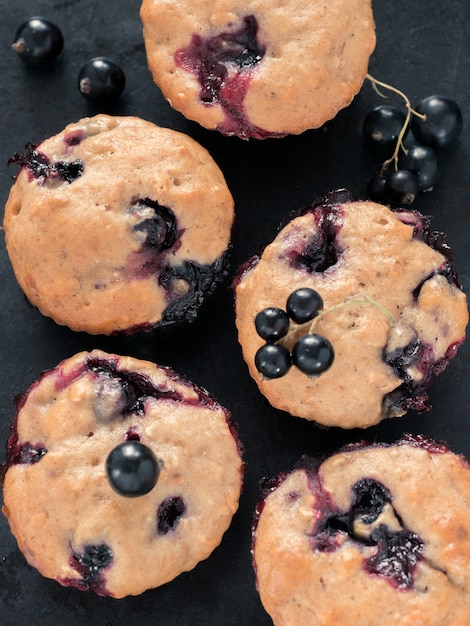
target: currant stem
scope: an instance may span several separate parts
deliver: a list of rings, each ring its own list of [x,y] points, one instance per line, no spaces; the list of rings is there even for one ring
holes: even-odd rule
[[[290,329],[286,336],[283,339],[282,343],[289,340],[289,338],[303,330],[307,334],[311,334],[320,319],[333,312],[352,304],[367,304],[372,306],[375,308],[385,316],[391,327],[395,326],[395,320],[390,312],[381,304],[372,298],[366,295],[356,295],[347,298],[343,301],[321,312],[311,320],[302,324],[292,324]]]
[[[392,156],[383,163],[380,174],[382,176],[389,165],[393,163],[396,170],[398,169],[398,161],[400,150],[407,154],[407,150],[403,144],[403,140],[409,125],[412,114],[424,120],[426,119],[426,116],[415,111],[412,107],[409,99],[404,92],[388,84],[378,80],[369,74],[366,74],[366,77],[371,83],[376,92],[382,97],[387,97],[378,90],[379,86],[388,90],[400,96],[405,102],[407,112],[404,123],[398,136],[396,145]]]

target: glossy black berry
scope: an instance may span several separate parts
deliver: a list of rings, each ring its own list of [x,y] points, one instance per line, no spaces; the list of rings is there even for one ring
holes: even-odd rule
[[[323,306],[323,301],[318,292],[313,289],[305,287],[306,288],[300,288],[292,292],[289,296],[286,303],[286,311],[291,320],[299,324],[302,324],[311,320],[317,315]]]
[[[255,318],[255,325],[258,335],[267,341],[275,341],[283,337],[287,334],[289,327],[289,319],[287,313],[281,309],[276,307],[268,307],[258,313]]]
[[[405,205],[411,205],[420,191],[420,186],[418,178],[413,172],[404,169],[394,171],[387,177],[384,188],[386,196],[394,203]]]
[[[12,48],[27,65],[35,67],[48,65],[56,59],[62,51],[64,42],[63,36],[59,27],[47,18],[36,16],[28,19],[17,30]]]
[[[366,142],[380,153],[385,153],[394,148],[397,142],[399,134],[404,126],[406,117],[403,111],[392,106],[384,105],[375,108],[368,113],[365,118],[363,124],[363,135]]]
[[[268,343],[259,348],[255,356],[255,365],[260,374],[266,378],[271,379],[279,378],[287,374],[291,366],[291,356],[289,351],[284,346],[277,344]]]
[[[449,147],[456,142],[461,132],[463,123],[462,114],[460,109],[456,102],[444,96],[435,95],[426,98],[419,102],[415,108],[417,112],[426,116],[424,120],[417,116],[413,116],[412,123],[412,132],[419,143],[433,148],[437,150]]]
[[[120,96],[124,89],[126,81],[124,72],[121,67],[107,57],[96,57],[87,62],[81,69],[78,76],[78,87],[81,94],[88,100],[96,104],[107,104],[116,100]]]
[[[131,497],[143,496],[153,489],[158,479],[160,469],[159,464],[154,454],[151,449],[136,440],[129,440],[113,448],[106,461],[106,469],[110,483],[114,490],[122,496]]]
[[[411,171],[417,176],[420,186],[423,191],[427,191],[432,190],[438,181],[439,177],[439,170],[437,154],[433,149],[427,146],[416,145],[409,148],[407,153],[400,158],[398,168]]]
[[[367,187],[367,194],[369,198],[373,201],[378,202],[386,202],[386,193],[385,188],[386,182],[386,178],[384,175],[376,174],[370,180]]]
[[[292,353],[292,361],[295,366],[304,373],[311,376],[317,375],[323,373],[332,365],[334,358],[334,351],[330,342],[323,336],[316,334],[307,334],[300,338],[295,344]]]

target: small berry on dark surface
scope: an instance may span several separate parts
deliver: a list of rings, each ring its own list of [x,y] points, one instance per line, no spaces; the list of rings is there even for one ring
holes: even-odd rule
[[[156,484],[160,471],[159,464],[152,450],[135,439],[130,439],[120,444],[113,449],[109,455],[106,462],[106,469],[109,481],[113,489],[122,496],[129,497],[135,497],[142,496],[150,492]]]
[[[380,153],[385,153],[395,147],[400,133],[405,123],[405,114],[399,109],[395,107],[387,105],[383,105],[372,109],[366,116],[363,123],[363,135],[367,143]]]
[[[318,315],[323,306],[323,300],[317,291],[313,289],[305,287],[306,288],[300,288],[292,292],[289,296],[286,303],[286,311],[291,320],[299,324],[302,324],[311,320]]]
[[[125,88],[126,80],[124,70],[113,61],[106,57],[96,57],[84,64],[80,70],[78,77],[78,87],[80,92],[86,99],[95,104],[109,104],[117,100]]]
[[[291,366],[291,356],[289,351],[283,345],[268,343],[259,348],[255,356],[255,364],[257,369],[261,375],[268,379],[275,379],[284,376],[289,370]]]
[[[28,19],[17,30],[12,48],[25,63],[27,65],[31,67],[37,67],[50,65],[59,55],[63,48],[64,41],[62,33],[59,27],[47,18],[36,16]]]
[[[267,341],[275,341],[285,336],[289,329],[289,319],[287,313],[281,309],[276,307],[267,307],[258,313],[255,318],[255,324],[256,330],[259,336]]]
[[[405,205],[411,205],[420,191],[420,186],[418,178],[413,172],[406,170],[396,170],[387,177],[384,188],[386,196],[394,203]]]
[[[462,112],[456,102],[449,98],[437,95],[433,95],[426,98],[419,102],[415,108],[418,113],[425,116],[425,119],[415,116],[412,121],[412,131],[418,142],[422,144],[438,150],[446,148],[454,144],[457,140],[461,132],[463,124]]]
[[[334,351],[330,342],[323,336],[316,334],[307,334],[300,338],[295,344],[292,353],[292,361],[295,366],[304,373],[310,376],[314,376],[322,373],[331,367],[334,359]]]
[[[428,191],[432,190],[438,181],[439,177],[439,172],[438,161],[436,153],[433,149],[427,146],[416,145],[409,148],[407,153],[399,158],[399,169],[409,170],[417,176],[420,187],[423,191]]]
[[[376,174],[369,181],[367,188],[367,194],[369,198],[373,201],[378,202],[386,202],[386,193],[385,189],[386,181],[386,175]]]

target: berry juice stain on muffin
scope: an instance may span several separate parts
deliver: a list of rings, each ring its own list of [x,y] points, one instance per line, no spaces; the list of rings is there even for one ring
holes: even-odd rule
[[[7,249],[17,279],[31,303],[58,323],[93,334],[127,333],[194,319],[202,303],[226,277],[234,213],[234,203],[221,171],[205,149],[187,136],[134,117],[117,117],[98,115],[69,125],[62,132],[12,159],[20,168],[6,205],[4,224]]]
[[[224,135],[236,134],[244,138],[253,137],[262,138],[266,134],[261,128],[257,128],[249,123],[243,105],[243,101],[247,92],[252,75],[265,53],[265,47],[257,40],[258,24],[254,14],[243,17],[243,24],[238,30],[225,32],[204,38],[197,34],[193,35],[190,45],[175,52],[175,60],[177,65],[197,76],[201,86],[199,97],[202,102],[209,106],[219,102],[225,112],[225,120],[217,127]]]
[[[183,380],[170,370],[145,361],[95,351],[76,355],[43,374],[25,393],[17,405],[17,413],[7,445],[7,460],[3,468],[4,498],[3,511],[27,561],[45,576],[56,580],[63,585],[114,597],[134,595],[166,583],[209,556],[222,539],[237,508],[241,491],[243,467],[240,444],[227,411],[205,390]]]
[[[254,522],[252,552],[258,587],[262,603],[276,626],[295,624],[320,624],[324,626],[367,626],[421,623],[435,626],[466,625],[470,608],[468,577],[470,557],[470,467],[464,458],[451,452],[444,444],[418,436],[407,435],[395,444],[351,445],[324,459],[303,458],[294,470],[266,483]]]

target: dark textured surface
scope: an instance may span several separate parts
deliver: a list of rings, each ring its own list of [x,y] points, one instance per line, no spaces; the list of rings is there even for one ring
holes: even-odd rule
[[[177,626],[202,625],[233,626],[270,625],[257,596],[250,554],[250,528],[261,478],[291,468],[301,455],[326,452],[344,443],[363,439],[393,441],[405,431],[445,439],[453,450],[470,456],[469,389],[470,354],[467,342],[431,390],[432,412],[388,421],[367,431],[325,430],[271,409],[259,394],[242,360],[236,338],[230,282],[237,266],[272,239],[285,216],[333,188],[345,187],[361,197],[375,165],[361,140],[361,122],[369,109],[383,102],[367,83],[351,106],[322,129],[279,140],[245,142],[206,131],[173,112],[154,85],[147,70],[139,14],[139,0],[23,0],[16,2],[0,0],[0,113],[0,194],[3,207],[16,167],[7,168],[8,158],[30,141],[36,143],[61,130],[68,123],[97,112],[78,92],[76,80],[81,65],[93,56],[108,55],[123,67],[127,76],[126,90],[112,113],[131,114],[186,132],[206,146],[223,170],[237,205],[231,273],[193,324],[150,335],[115,338],[91,337],[59,327],[29,307],[14,279],[2,241],[0,248],[0,337],[1,353],[0,398],[0,440],[5,440],[14,411],[13,398],[46,369],[79,350],[96,348],[150,359],[173,368],[210,392],[232,412],[244,443],[247,472],[241,506],[221,545],[206,562],[164,587],[133,598],[116,601],[62,587],[42,577],[24,562],[4,518],[0,518],[0,624],[7,626],[29,624],[111,626],[130,624]],[[470,104],[470,5],[467,0],[426,0],[385,2],[374,0],[378,40],[369,70],[375,77],[405,90],[413,102],[436,92],[457,99],[464,115],[464,131],[457,146],[441,158],[442,180],[433,192],[421,196],[415,206],[433,217],[432,228],[446,231],[465,287],[470,286],[469,211],[470,182],[468,175]],[[34,14],[47,16],[61,26],[65,40],[64,52],[52,72],[29,71],[10,49],[16,29],[23,20]]]

